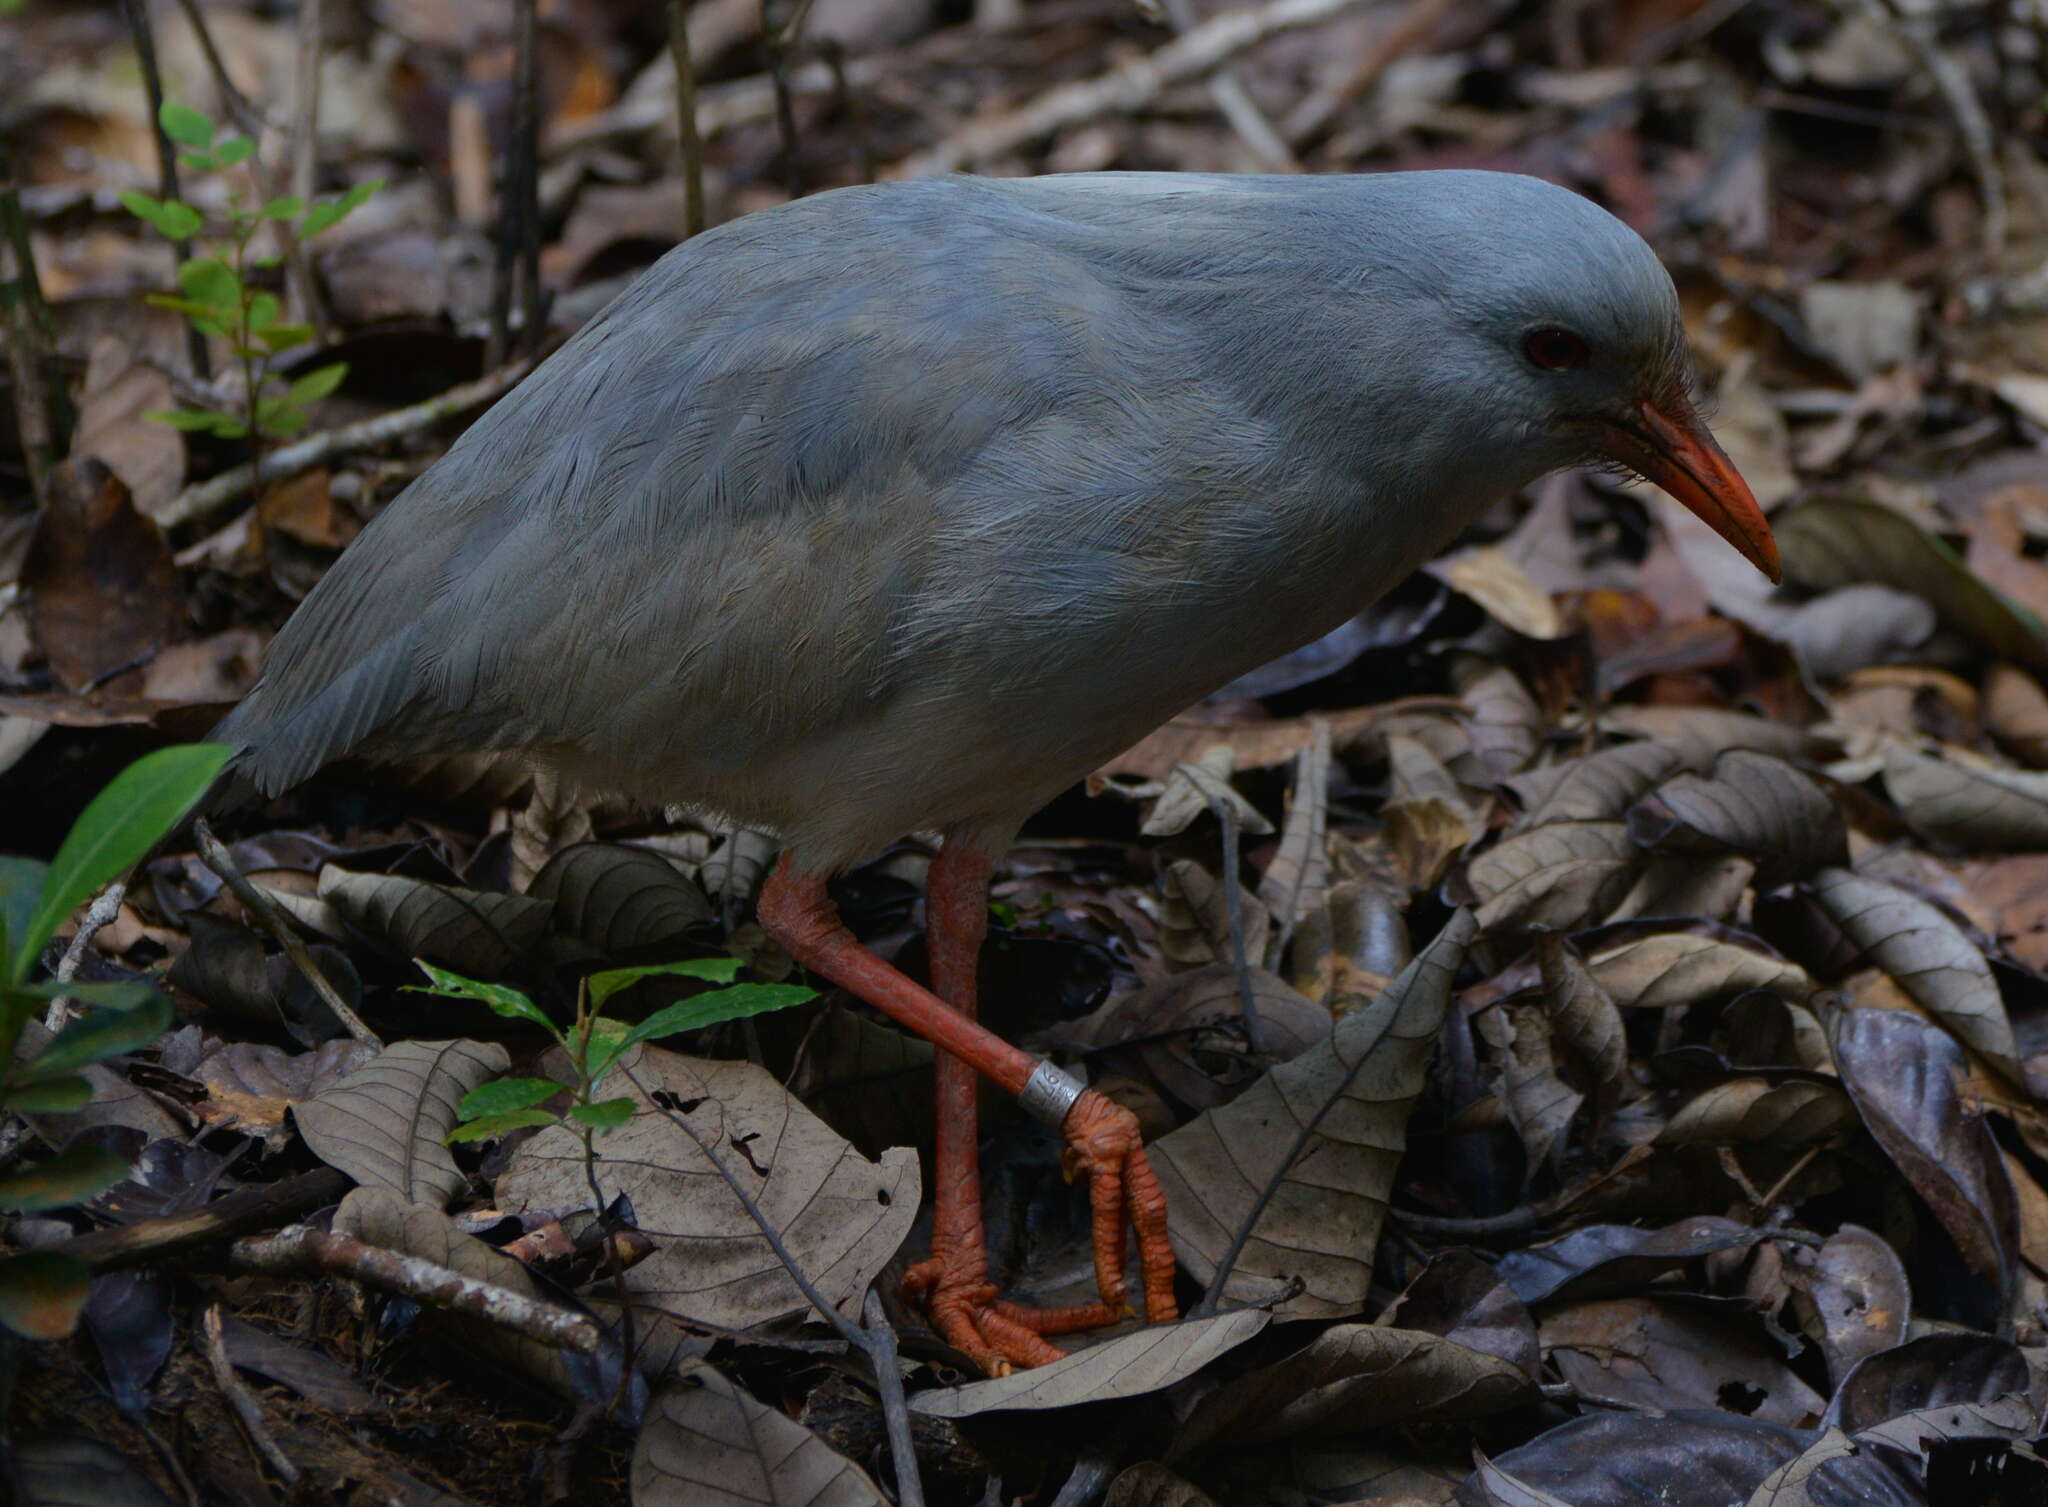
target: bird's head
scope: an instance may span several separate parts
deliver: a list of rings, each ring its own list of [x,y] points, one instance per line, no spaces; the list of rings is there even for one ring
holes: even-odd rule
[[[1408,225],[1410,241],[1424,252],[1407,264],[1412,285],[1447,315],[1454,334],[1440,358],[1467,395],[1477,395],[1491,436],[1548,465],[1600,460],[1652,481],[1700,517],[1774,582],[1780,578],[1779,556],[1768,523],[1743,478],[1710,433],[1692,401],[1678,300],[1671,279],[1642,237],[1590,201],[1536,179],[1489,173],[1440,173],[1429,207]]]

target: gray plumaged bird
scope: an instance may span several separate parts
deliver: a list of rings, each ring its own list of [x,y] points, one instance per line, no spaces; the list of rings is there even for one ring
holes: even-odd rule
[[[788,849],[760,898],[761,922],[790,955],[941,1046],[934,1256],[911,1277],[943,1335],[992,1373],[1060,1354],[1045,1338],[1125,1313],[1125,1224],[1135,1227],[1148,1316],[1175,1314],[1164,1205],[1128,1114],[974,1024],[974,981],[992,867],[1033,809],[1211,690],[1342,623],[1443,547],[1484,507],[1553,468],[1604,457],[1661,484],[1775,580],[1777,552],[1755,500],[1688,403],[1679,307],[1669,278],[1641,238],[1586,199],[1531,178],[1474,171],[1333,177],[1097,174],[1022,180],[934,179],[828,192],[721,226],[672,251],[481,420],[365,529],[276,637],[265,676],[220,729],[239,786],[274,794],[338,757],[514,749],[584,790],[702,808],[783,835]],[[979,1071],[1064,1132],[1071,1169],[1090,1178],[1100,1303],[1051,1313],[1001,1303],[986,1278],[972,1103]],[[928,897],[932,992],[859,947],[826,901],[825,879],[911,830],[943,830]]]

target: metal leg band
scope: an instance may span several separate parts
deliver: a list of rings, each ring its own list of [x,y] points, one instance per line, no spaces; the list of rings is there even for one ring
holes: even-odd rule
[[[1085,1090],[1085,1085],[1048,1061],[1040,1061],[1019,1094],[1018,1101],[1023,1110],[1035,1119],[1056,1129],[1062,1126],[1070,1110]]]

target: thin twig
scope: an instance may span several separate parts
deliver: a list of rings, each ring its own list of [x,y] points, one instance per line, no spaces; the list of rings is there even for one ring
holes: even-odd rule
[[[515,283],[520,286],[521,343],[530,351],[538,337],[539,303],[537,250],[538,226],[537,187],[538,117],[536,85],[535,0],[514,0],[514,72],[511,130],[498,204],[498,229],[486,364],[496,366],[513,349],[510,329]],[[529,244],[536,248],[532,259],[527,255]]]
[[[1276,35],[1327,21],[1364,4],[1367,0],[1269,0],[1268,4],[1232,10],[1216,16],[1156,50],[1093,77],[1046,91],[1018,110],[976,119],[935,147],[898,165],[888,176],[905,178],[959,171],[1002,158],[1048,135],[1110,115],[1134,113],[1147,107],[1172,86],[1204,77],[1236,56]]]
[[[39,506],[45,499],[49,471],[68,451],[75,417],[61,366],[57,360],[53,318],[41,286],[15,172],[4,136],[0,136],[0,243],[12,261],[12,272],[0,286],[0,307],[5,310],[8,362],[14,379],[17,426],[33,492]]]
[[[196,1251],[247,1233],[304,1217],[339,1200],[351,1185],[350,1179],[335,1169],[323,1167],[272,1183],[243,1186],[198,1209],[141,1220],[134,1224],[97,1230],[62,1241],[51,1249],[80,1263],[93,1273],[184,1258]]]
[[[121,0],[141,72],[149,109],[149,125],[158,156],[160,198],[166,202],[181,200],[181,196],[174,148],[163,128],[160,118],[164,95],[146,0]],[[202,381],[211,379],[211,361],[204,334],[187,322],[188,353],[193,374]],[[174,271],[190,256],[190,241],[172,241]]]
[[[324,974],[281,907],[255,887],[240,872],[227,850],[216,838],[203,817],[194,823],[194,833],[203,861],[266,928],[352,1037],[381,1050],[383,1042],[344,1000]]]
[[[291,194],[310,206],[317,186],[318,141],[321,105],[321,64],[324,36],[324,0],[299,0],[295,75],[296,107],[289,146],[290,160],[286,180]],[[287,246],[288,269],[300,293],[300,303],[323,343],[331,338],[331,319],[309,257],[287,223],[278,226],[281,241]]]
[[[780,19],[775,0],[761,0],[761,32],[768,54],[770,76],[774,87],[775,112],[782,157],[783,177],[791,198],[801,198],[805,192],[790,78],[790,57],[803,21],[808,12],[809,0],[799,0],[797,12],[785,23]]]
[[[298,1468],[283,1452],[270,1433],[259,1404],[240,1380],[226,1351],[221,1306],[217,1303],[208,1306],[203,1319],[204,1348],[214,1380],[229,1405],[256,1455],[289,1485],[296,1485],[300,1475]]]
[[[876,166],[871,127],[863,95],[850,80],[845,48],[837,38],[827,37],[819,40],[815,48],[831,74],[835,96],[840,107],[847,116],[853,140],[857,181],[865,184],[875,181]]]
[[[863,1322],[870,1341],[868,1352],[875,1375],[897,1487],[897,1507],[924,1507],[924,1497],[898,1361],[897,1336],[884,1315],[879,1297],[871,1285],[863,1300]]]
[[[703,165],[703,145],[697,121],[697,82],[689,35],[686,0],[668,0],[669,47],[677,89],[676,107],[685,201],[683,236],[685,240],[702,232],[707,226]]]
[[[333,1275],[379,1288],[424,1304],[485,1321],[551,1348],[590,1354],[596,1352],[604,1333],[597,1318],[464,1275],[446,1266],[367,1243],[355,1237],[296,1224],[272,1235],[239,1239],[228,1251],[231,1267],[245,1273],[271,1275]]]
[[[1249,93],[1234,69],[1227,65],[1216,70],[1207,81],[1208,92],[1226,122],[1265,167],[1275,171],[1299,172],[1301,164],[1290,147]],[[1172,30],[1182,35],[1194,29],[1200,21],[1188,0],[1163,0],[1163,13]]]
[[[114,881],[95,898],[79,922],[78,929],[60,960],[54,976],[57,983],[68,983],[74,978],[85,951],[96,934],[116,917],[125,898],[125,881]],[[53,1033],[62,1028],[77,1013],[69,996],[60,996],[53,1000],[43,1023]]]
[[[1209,799],[1210,807],[1222,830],[1223,866],[1228,930],[1248,1047],[1256,1059],[1264,1056],[1264,1040],[1249,963],[1243,923],[1238,824],[1235,809],[1219,795],[1212,794]]]
[[[380,446],[433,426],[467,410],[490,403],[514,385],[531,369],[531,363],[521,360],[420,402],[353,424],[321,432],[268,453],[260,467],[244,464],[184,490],[154,516],[168,530],[201,518],[242,497],[258,484],[264,485],[306,472],[336,457]]]

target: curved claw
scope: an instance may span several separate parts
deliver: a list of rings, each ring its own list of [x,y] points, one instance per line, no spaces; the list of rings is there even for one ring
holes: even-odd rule
[[[1168,1235],[1166,1199],[1143,1149],[1136,1116],[1091,1089],[1078,1098],[1063,1127],[1069,1175],[1089,1177],[1097,1280],[1104,1311],[1127,1310],[1124,1265],[1126,1216],[1137,1234],[1146,1316],[1151,1322],[1170,1322],[1179,1316],[1173,1289],[1175,1262]]]

